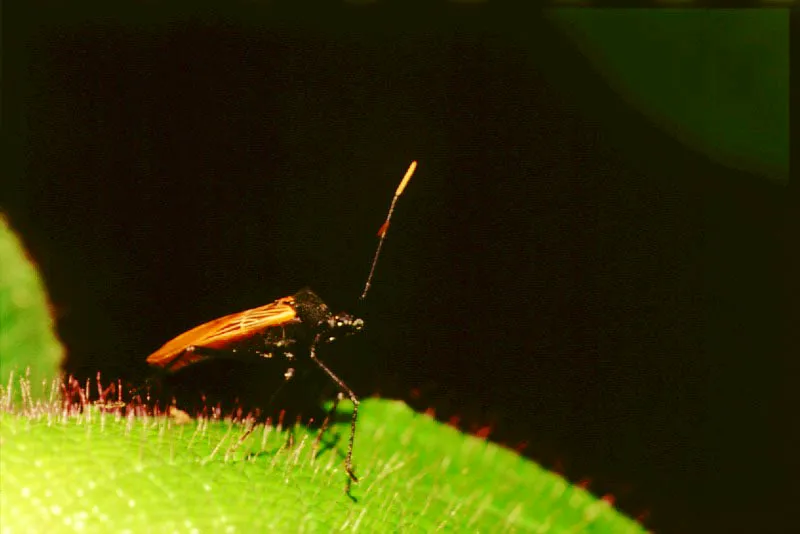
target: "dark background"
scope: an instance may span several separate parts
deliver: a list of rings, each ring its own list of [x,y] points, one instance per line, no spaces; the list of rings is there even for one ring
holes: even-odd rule
[[[492,425],[492,439],[511,445],[527,442],[526,454],[575,481],[588,478],[595,493],[613,492],[620,507],[632,516],[649,513],[644,525],[661,532],[778,532],[789,456],[778,436],[787,395],[783,265],[784,186],[716,163],[655,127],[612,91],[567,38],[546,17],[516,18],[482,8],[410,17],[385,9],[332,11],[315,20],[276,11],[108,16],[73,12],[23,17],[6,69],[18,82],[8,94],[11,149],[6,209],[45,275],[69,355],[65,369],[79,376],[121,377],[134,383],[149,375],[143,359],[165,341],[199,322],[266,303],[309,284],[335,309],[357,310],[368,321],[366,335],[329,352],[326,359],[358,393],[400,397],[419,409],[434,407],[440,418],[460,417],[464,429]],[[356,305],[391,194],[412,158],[421,163],[398,209],[372,291],[364,307]],[[247,389],[233,369],[217,386],[198,379],[195,388]],[[312,375],[287,395],[317,398],[322,383]]]

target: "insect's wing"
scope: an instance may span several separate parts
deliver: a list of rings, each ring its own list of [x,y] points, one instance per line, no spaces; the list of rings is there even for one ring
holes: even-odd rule
[[[296,320],[297,316],[292,298],[285,298],[263,306],[219,318],[200,325],[174,338],[148,357],[147,362],[151,365],[165,368],[172,372],[208,357],[192,352],[187,352],[186,349],[191,346],[221,349],[245,340],[273,326],[286,324]]]
[[[147,362],[151,365],[166,368],[173,371],[205,358],[198,354],[184,352],[188,346],[206,346],[207,341],[214,339],[215,333],[220,331],[227,324],[239,314],[232,314],[200,325],[172,339],[147,358]]]

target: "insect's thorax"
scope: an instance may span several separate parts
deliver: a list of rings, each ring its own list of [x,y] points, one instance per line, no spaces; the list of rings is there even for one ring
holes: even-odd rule
[[[349,314],[345,313],[332,314],[326,304],[311,289],[305,288],[296,293],[293,297],[294,301],[293,305],[299,318],[312,336],[320,335],[320,342],[332,342],[338,338],[348,336],[360,332],[364,324],[363,320],[356,318]]]
[[[311,329],[315,329],[322,324],[328,322],[332,315],[328,307],[320,297],[309,288],[303,288],[292,296],[293,301],[292,305],[301,321]]]

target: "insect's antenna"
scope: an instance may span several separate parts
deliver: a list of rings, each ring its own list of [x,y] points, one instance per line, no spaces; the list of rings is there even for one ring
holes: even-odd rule
[[[414,172],[417,166],[417,161],[412,161],[404,177],[397,188],[392,200],[386,219],[380,228],[377,234],[380,239],[374,256],[372,262],[369,274],[366,281],[365,286],[359,300],[364,300],[371,285],[376,265],[386,236],[389,226],[391,217],[398,199],[403,192],[406,186]]]

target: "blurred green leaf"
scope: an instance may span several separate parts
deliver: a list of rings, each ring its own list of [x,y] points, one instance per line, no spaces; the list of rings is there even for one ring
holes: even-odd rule
[[[773,9],[709,10],[683,9],[554,9],[549,12],[551,17],[614,89],[627,101],[678,139],[724,164],[764,175],[784,183],[788,180],[789,156],[789,15],[787,10]]]
[[[64,351],[54,332],[54,325],[43,284],[34,265],[27,256],[20,241],[11,229],[6,219],[0,213],[0,379],[6,386],[12,370],[17,378],[22,377],[30,369],[31,393],[35,398],[43,394],[41,384],[58,376]]]

